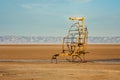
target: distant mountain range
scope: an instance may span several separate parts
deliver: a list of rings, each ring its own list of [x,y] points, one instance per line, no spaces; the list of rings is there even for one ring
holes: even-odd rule
[[[116,36],[112,37],[89,37],[88,43],[93,44],[120,44],[120,36]]]
[[[0,36],[0,44],[61,44],[62,42],[62,37],[54,37],[48,36],[50,37],[38,36]],[[91,37],[93,36],[89,37],[88,42],[90,44],[120,44],[120,36],[110,37]]]

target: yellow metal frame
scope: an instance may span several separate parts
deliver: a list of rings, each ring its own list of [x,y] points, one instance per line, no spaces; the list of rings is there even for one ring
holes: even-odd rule
[[[52,56],[52,63],[55,58],[57,64],[57,57],[60,56],[71,56],[72,57],[71,61],[75,61],[75,59],[79,58],[80,63],[81,61],[85,61],[84,54],[85,56],[85,51],[87,46],[88,38],[88,32],[87,28],[84,27],[84,17],[80,18],[71,17],[68,19],[72,20],[76,20],[78,22],[73,24],[68,32],[68,35],[67,36],[63,38],[62,45],[62,52],[56,54]],[[83,54],[83,58],[81,58],[81,54]]]

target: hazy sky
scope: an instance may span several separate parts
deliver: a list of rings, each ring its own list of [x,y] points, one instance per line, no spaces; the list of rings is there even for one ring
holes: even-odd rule
[[[73,22],[68,19],[70,16],[77,17],[85,17],[85,26],[88,27],[90,36],[119,36],[120,34],[120,0],[0,0],[0,35],[21,35],[26,36],[24,35],[32,36],[30,35],[41,36],[64,36],[67,34],[67,30],[68,30],[70,26]]]

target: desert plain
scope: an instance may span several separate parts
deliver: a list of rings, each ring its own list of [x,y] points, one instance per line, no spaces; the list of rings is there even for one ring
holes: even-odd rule
[[[0,80],[120,80],[120,62],[103,62],[107,60],[109,61],[110,60],[120,61],[120,45],[118,44],[88,44],[87,49],[86,51],[88,52],[85,57],[87,62],[85,63],[71,62],[63,61],[63,62],[58,60],[58,62],[57,64],[51,63],[51,56],[56,53],[61,52],[61,45],[55,44],[25,44],[27,45],[21,44],[17,45],[13,44],[11,45],[5,44],[7,45],[0,45]],[[61,58],[64,59],[66,58]]]

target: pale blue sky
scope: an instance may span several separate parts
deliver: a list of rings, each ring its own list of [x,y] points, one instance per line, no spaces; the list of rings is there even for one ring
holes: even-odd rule
[[[64,36],[67,34],[67,30],[68,30],[70,26],[73,22],[68,19],[70,16],[77,17],[85,17],[85,25],[88,27],[90,36],[119,36],[120,34],[120,0],[0,0],[0,35],[15,35],[32,36],[30,35],[39,36]]]

